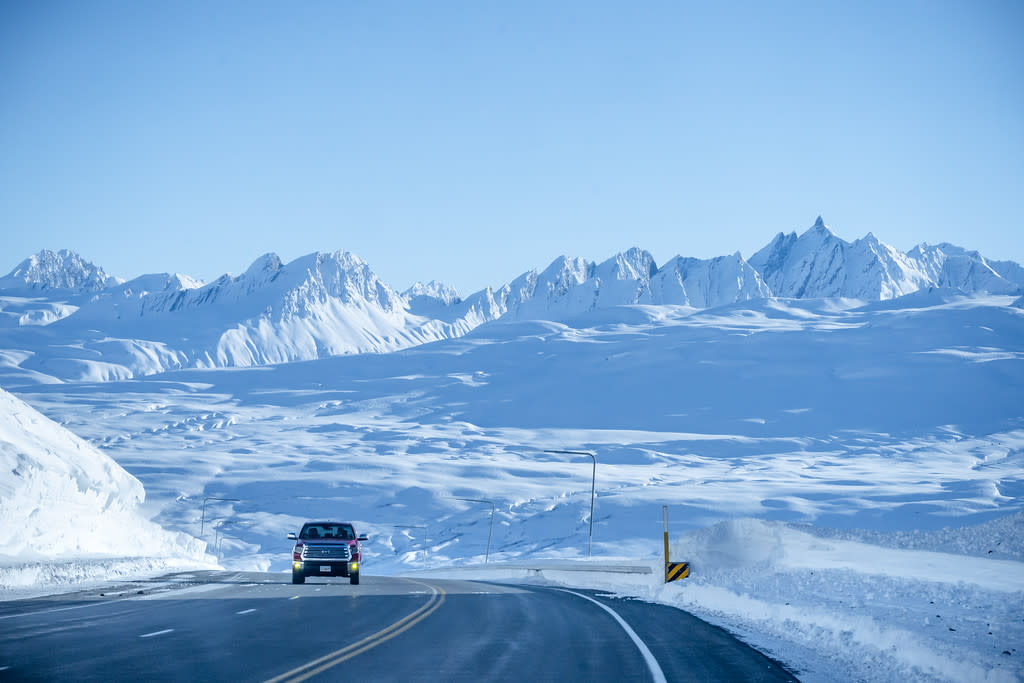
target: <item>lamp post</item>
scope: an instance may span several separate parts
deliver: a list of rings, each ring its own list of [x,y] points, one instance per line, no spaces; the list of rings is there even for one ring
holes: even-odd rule
[[[215,539],[214,548],[218,557],[220,557],[219,542],[224,539],[219,534],[220,529],[229,526],[236,526],[243,527],[252,526],[253,522],[246,522],[229,519],[215,519],[210,522],[221,522],[214,525],[215,533]]]
[[[584,455],[591,457],[593,461],[592,480],[592,489],[588,543],[588,557],[591,557],[594,509],[595,494],[596,488],[596,454],[589,451],[561,450],[546,450],[542,452],[553,454]]]
[[[230,524],[230,521],[226,521],[219,524],[213,524],[215,531],[215,539],[214,548],[218,558],[220,557],[219,543],[220,541],[219,532],[222,527]]]
[[[493,501],[480,499],[462,498],[457,497],[456,500],[459,500],[487,504],[491,505],[491,509],[490,526],[487,547],[485,558],[485,563],[489,562],[489,552],[493,529],[493,522],[495,507]]]
[[[231,502],[241,502],[240,499],[227,498],[208,496],[203,498],[201,522],[201,532],[200,536],[203,537],[205,529],[205,508],[208,500],[213,500]]]

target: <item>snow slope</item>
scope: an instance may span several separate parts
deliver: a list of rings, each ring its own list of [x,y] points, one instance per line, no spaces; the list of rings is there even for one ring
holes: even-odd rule
[[[205,544],[186,534],[166,531],[146,519],[139,509],[146,495],[140,482],[103,453],[50,420],[9,393],[0,388],[0,512],[0,588],[86,577],[90,562],[114,559],[122,569],[131,564],[149,567],[209,564],[212,558],[203,558]]]
[[[290,545],[284,536],[306,518],[331,515],[351,520],[372,538],[366,547],[367,572],[384,573],[481,562],[487,548],[490,508],[455,498],[486,499],[496,503],[490,561],[584,558],[588,542],[591,460],[544,451],[590,449],[597,457],[594,556],[659,562],[662,505],[669,505],[675,558],[694,562],[694,575],[681,585],[635,584],[619,575],[586,579],[596,586],[680,604],[741,634],[793,667],[808,681],[1011,681],[1021,678],[1021,514],[1024,504],[1024,316],[1014,296],[972,296],[936,288],[885,301],[755,299],[714,308],[640,304],[583,311],[562,321],[495,320],[457,338],[383,354],[361,354],[261,367],[183,370],[117,381],[45,384],[27,378],[14,387],[21,398],[110,455],[142,482],[161,526],[204,538],[226,568],[287,570]]]

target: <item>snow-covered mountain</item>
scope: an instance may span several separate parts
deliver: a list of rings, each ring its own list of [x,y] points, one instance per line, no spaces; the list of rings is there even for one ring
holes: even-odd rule
[[[184,276],[149,275],[96,292],[80,304],[79,309],[47,330],[52,335],[76,340],[75,346],[53,345],[45,355],[24,359],[21,368],[43,372],[56,371],[62,379],[113,379],[183,367],[245,366],[287,362],[354,353],[385,352],[463,334],[470,329],[463,323],[424,317],[411,312],[407,299],[382,282],[362,260],[347,252],[309,254],[285,265],[275,253],[261,256],[240,276],[225,275],[206,286]]]
[[[775,296],[790,298],[853,298],[871,301],[895,298],[928,286],[928,279],[905,254],[880,242],[871,233],[852,243],[842,240],[818,217],[816,223],[802,235],[780,233],[750,259],[750,263],[761,275]]]
[[[802,235],[781,233],[747,261],[738,253],[706,260],[677,256],[659,268],[650,252],[635,247],[600,262],[562,255],[543,270],[529,270],[506,284],[461,297],[455,289],[437,281],[416,284],[401,294],[379,279],[368,264],[349,252],[312,253],[285,264],[275,253],[261,256],[240,276],[225,275],[208,285],[180,274],[145,275],[124,283],[70,251],[40,251],[0,280],[0,379],[29,375],[41,381],[108,380],[184,367],[248,366],[358,353],[384,353],[460,335],[496,319],[565,321],[594,310],[627,305],[676,305],[702,309],[773,297],[801,299],[846,298],[870,302],[892,299],[924,289],[941,288],[967,293],[1024,294],[1024,269],[1011,261],[989,261],[978,253],[948,244],[921,244],[906,254],[868,235],[851,243],[839,238],[820,218]]]
[[[591,262],[581,258],[559,257],[543,271],[528,271],[497,291],[488,289],[467,298],[467,305],[476,306],[486,318],[564,320],[596,309],[635,304],[669,304],[705,308],[772,296],[771,292],[756,271],[738,253],[706,260],[677,256],[659,269],[649,252],[635,247],[600,263]]]
[[[976,251],[970,251],[948,243],[933,246],[923,243],[911,249],[908,255],[935,285],[967,292],[984,291],[995,294],[1011,294],[1020,291],[1024,285],[1024,271],[1017,264],[1008,261],[990,263]]]
[[[881,242],[871,233],[851,243],[839,238],[819,216],[814,225],[801,235],[780,233],[767,245],[750,258],[750,263],[761,275],[775,296],[789,298],[829,298],[842,297],[873,301],[891,299],[930,287],[952,288],[967,293],[985,292],[995,294],[1013,293],[1024,289],[1024,274],[1014,262],[1003,262],[999,265],[1011,278],[996,271],[981,255],[947,243],[936,246],[921,244],[906,254]]]
[[[515,279],[509,286],[504,300],[506,314],[515,319],[541,319],[558,320],[590,310],[618,305],[642,303],[649,300],[649,283],[651,274],[657,270],[653,257],[644,250],[632,248],[599,264],[580,258],[559,257],[542,272],[530,271]]]
[[[402,294],[408,300],[420,297],[425,297],[438,300],[447,305],[458,303],[461,301],[457,290],[449,285],[433,280],[426,284],[417,282]]]
[[[85,260],[75,252],[64,249],[57,252],[43,250],[23,261],[7,275],[0,279],[0,291],[9,292],[39,292],[47,290],[65,290],[69,293],[94,292],[119,284],[121,280],[107,275],[101,268]]]
[[[772,292],[757,271],[738,252],[733,255],[704,260],[679,256],[665,264],[651,279],[652,303],[686,305],[698,308],[709,308],[747,300],[772,297]]]

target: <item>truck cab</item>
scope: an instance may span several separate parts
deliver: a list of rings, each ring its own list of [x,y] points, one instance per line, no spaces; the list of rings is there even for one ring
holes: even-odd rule
[[[288,538],[295,541],[292,553],[292,584],[303,584],[307,576],[337,576],[348,577],[353,585],[359,584],[359,575],[362,558],[359,542],[368,540],[365,535],[357,535],[352,523],[331,521],[306,521],[298,534],[289,533]]]

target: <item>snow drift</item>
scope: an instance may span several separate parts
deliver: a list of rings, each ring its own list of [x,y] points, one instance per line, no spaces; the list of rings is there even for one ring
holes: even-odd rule
[[[164,558],[168,562],[207,564],[204,554],[205,544],[183,533],[169,532],[142,517],[138,508],[146,496],[141,483],[104,454],[0,388],[0,587],[37,582],[42,578],[51,581],[88,574],[82,562],[108,559]],[[64,571],[53,571],[54,566],[64,566]]]
[[[970,683],[984,681],[1012,683],[1024,673],[1016,648],[1024,639],[1024,622],[1019,618],[1024,604],[1024,561],[1024,512],[983,524],[928,533],[884,533],[844,532],[752,519],[732,520],[686,534],[673,548],[674,558],[692,558],[694,572],[685,582],[655,589],[653,596],[749,635],[756,645],[771,651],[785,641],[790,652],[799,647],[807,680],[937,680]],[[938,552],[949,544],[957,546],[963,553]]]

